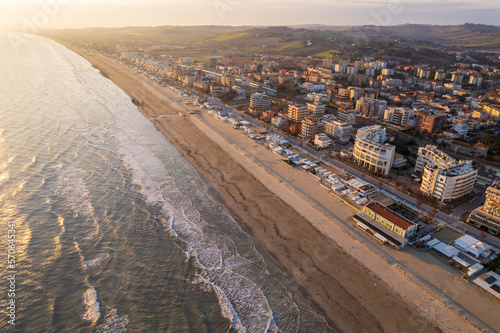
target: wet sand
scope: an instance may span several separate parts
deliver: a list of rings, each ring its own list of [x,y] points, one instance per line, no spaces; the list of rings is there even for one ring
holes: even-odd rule
[[[343,332],[438,332],[442,330],[426,316],[420,313],[416,306],[406,301],[389,286],[336,243],[300,214],[294,208],[268,189],[237,161],[212,140],[191,121],[189,116],[157,117],[166,114],[179,114],[172,99],[153,88],[141,77],[117,63],[73,49],[102,71],[134,100],[142,113],[154,123],[156,127],[205,178],[217,192],[218,196],[239,220],[243,228],[253,236],[265,250],[269,252],[281,266],[286,274],[294,280],[304,295],[318,312],[323,315],[334,329]],[[339,217],[350,212],[339,211]],[[339,210],[347,210],[342,205]]]

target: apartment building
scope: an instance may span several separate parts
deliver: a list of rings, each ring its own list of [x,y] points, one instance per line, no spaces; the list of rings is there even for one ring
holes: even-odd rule
[[[306,141],[310,141],[314,140],[315,136],[319,131],[318,130],[318,118],[309,116],[306,116],[302,121],[301,132],[300,137]]]
[[[249,113],[254,116],[259,116],[265,111],[269,110],[271,107],[271,99],[266,94],[262,93],[255,93],[251,95],[250,100]]]
[[[314,103],[308,103],[307,105],[309,112],[310,115],[318,118],[323,117],[326,113],[326,105],[322,103],[316,103],[318,102]]]
[[[390,107],[386,109],[384,116],[384,121],[390,123],[400,126],[405,127],[411,127],[415,126],[415,111],[411,109],[400,107]]]
[[[500,179],[492,184],[486,191],[486,199],[484,205],[474,210],[467,219],[467,223],[475,226],[481,229],[483,229],[495,235],[500,235]]]
[[[309,115],[309,110],[307,106],[305,105],[293,104],[289,104],[288,111],[288,119],[292,121],[298,123],[302,122],[302,121],[305,117]]]
[[[344,122],[351,126],[354,126],[356,122],[356,110],[350,109],[352,110],[346,110],[339,108],[337,111],[337,116],[340,122]]]
[[[363,97],[357,100],[356,107],[356,112],[362,115],[370,118],[373,117],[377,117],[381,118],[384,116],[387,106],[387,102],[385,101],[373,99],[371,98]]]
[[[442,202],[453,200],[468,194],[472,191],[476,181],[478,171],[472,167],[472,166],[468,161],[448,168],[441,168],[436,165],[425,165],[422,178],[421,192],[426,195],[431,196]]]
[[[417,172],[422,172],[426,165],[436,165],[441,168],[446,168],[451,167],[457,165],[457,161],[453,158],[447,154],[438,149],[437,150],[437,146],[429,145],[424,146],[419,148],[418,155],[414,171]]]
[[[418,131],[423,132],[433,133],[442,128],[445,124],[448,116],[445,114],[439,114],[428,111],[420,111],[416,113],[416,122],[415,126]]]
[[[385,144],[386,136],[386,129],[378,125],[370,126],[359,129],[356,138],[353,154],[354,161],[358,164],[364,167],[368,167],[369,170],[387,175],[392,167],[394,158],[395,150],[396,147],[393,145]]]
[[[337,139],[340,143],[344,144],[349,142],[352,129],[352,126],[345,122],[340,121],[336,120],[328,120],[324,122],[325,128],[325,133]]]

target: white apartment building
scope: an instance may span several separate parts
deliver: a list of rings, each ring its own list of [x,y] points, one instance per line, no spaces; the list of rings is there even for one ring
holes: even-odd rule
[[[315,145],[321,149],[327,148],[332,146],[332,140],[324,133],[320,133],[315,135],[314,145]]]
[[[385,144],[386,134],[386,129],[378,125],[370,126],[359,129],[356,138],[353,154],[354,161],[363,167],[367,166],[369,170],[382,173],[387,175],[392,167],[396,147],[393,145]]]
[[[437,147],[432,145],[427,145],[419,148],[418,156],[415,167],[414,172],[422,172],[426,165],[437,165],[441,168],[446,168],[454,166],[457,164],[456,160],[447,154],[437,149]]]
[[[345,122],[334,120],[329,120],[324,122],[325,128],[325,133],[337,139],[340,143],[345,144],[343,143],[348,143],[350,139],[350,135],[352,130],[352,126]]]
[[[425,166],[422,176],[422,181],[421,190],[425,195],[432,196],[442,202],[459,198],[470,193],[473,189],[477,176],[477,170],[473,168],[470,163],[466,162],[447,168],[440,168],[439,166],[430,164]]]
[[[271,107],[271,99],[266,94],[260,93],[255,93],[251,95],[250,100],[249,112],[253,115],[257,116],[270,109]]]
[[[416,118],[415,117],[415,110],[401,107],[390,107],[386,109],[384,116],[384,121],[390,123],[400,126],[407,127],[414,127]]]

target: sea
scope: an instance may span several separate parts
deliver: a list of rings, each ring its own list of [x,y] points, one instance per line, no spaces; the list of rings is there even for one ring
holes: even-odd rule
[[[249,332],[331,332],[330,328],[323,317],[316,312],[273,259],[246,233],[203,178],[138,110],[129,97],[84,59],[54,41],[42,37],[15,35],[22,43],[12,44],[13,36],[2,32],[0,37],[0,256],[2,275],[0,282],[0,332]]]

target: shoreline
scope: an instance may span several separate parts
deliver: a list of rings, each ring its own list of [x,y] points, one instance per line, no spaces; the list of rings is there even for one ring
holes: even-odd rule
[[[409,317],[416,325],[409,331],[418,331],[417,325],[424,326],[426,332],[440,331],[433,322],[419,313],[415,306],[401,298],[388,285],[331,239],[325,235],[299,212],[269,189],[269,185],[261,182],[238,161],[239,157],[234,156],[215,142],[217,138],[200,129],[194,122],[195,117],[157,117],[163,114],[176,115],[175,109],[180,108],[175,102],[151,87],[124,68],[65,45],[88,61],[136,101],[139,111],[152,122],[176,148],[187,161],[197,169],[217,192],[218,196],[262,247],[272,255],[286,274],[289,275],[315,310],[323,316],[333,328],[343,331],[367,331],[374,332],[405,331],[409,329],[408,324]]]

